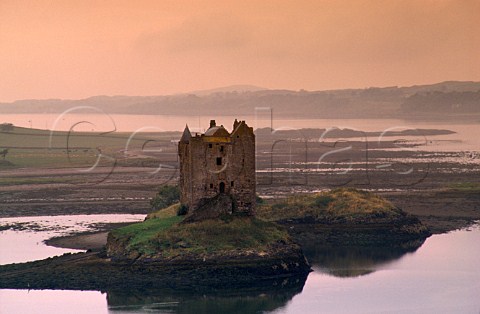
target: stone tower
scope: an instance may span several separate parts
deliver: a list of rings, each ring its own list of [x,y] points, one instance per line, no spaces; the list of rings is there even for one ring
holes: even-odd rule
[[[218,195],[228,195],[232,200],[232,213],[244,213],[250,215],[254,213],[256,200],[255,187],[255,137],[252,127],[247,126],[245,121],[234,121],[232,134],[228,132],[223,126],[217,126],[215,120],[211,120],[209,129],[203,134],[192,135],[187,125],[178,144],[178,149],[180,161],[180,179],[181,203],[189,207],[189,212],[193,212],[202,205]]]

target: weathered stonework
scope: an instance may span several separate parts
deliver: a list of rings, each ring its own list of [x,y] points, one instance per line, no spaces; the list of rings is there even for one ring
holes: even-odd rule
[[[231,134],[222,126],[216,126],[215,120],[211,120],[209,129],[203,134],[195,134],[193,137],[187,125],[178,146],[180,162],[180,177],[181,203],[188,206],[191,213],[210,199],[220,194],[224,194],[230,196],[232,200],[232,213],[239,213],[254,214],[255,208],[255,136],[253,132],[253,128],[248,126],[245,122],[235,120]]]

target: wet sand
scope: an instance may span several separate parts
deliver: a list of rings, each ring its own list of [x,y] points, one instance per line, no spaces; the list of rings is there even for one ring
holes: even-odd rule
[[[393,203],[407,212],[417,216],[430,230],[434,234],[439,234],[466,227],[480,220],[480,193],[477,191],[459,191],[443,189],[438,190],[403,192],[388,192],[378,193],[389,200]]]
[[[62,237],[56,237],[50,239],[44,242],[50,246],[62,248],[98,251],[102,249],[106,245],[107,239],[108,231],[104,231],[102,232],[91,233],[85,234],[80,234]]]

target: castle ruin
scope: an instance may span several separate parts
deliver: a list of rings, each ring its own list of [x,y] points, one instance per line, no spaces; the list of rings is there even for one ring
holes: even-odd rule
[[[203,134],[192,135],[187,125],[178,144],[178,148],[180,163],[180,179],[181,203],[187,206],[190,213],[218,195],[228,195],[232,201],[231,212],[252,215],[255,209],[256,196],[255,191],[255,136],[252,128],[243,121],[234,121],[232,134],[228,132],[223,126],[217,126],[215,120],[211,120],[209,129]]]

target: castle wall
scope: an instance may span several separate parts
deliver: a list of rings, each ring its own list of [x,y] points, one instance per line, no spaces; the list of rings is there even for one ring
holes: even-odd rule
[[[241,129],[236,133],[232,134],[233,149],[232,150],[232,158],[231,179],[234,183],[233,187],[232,195],[236,198],[238,211],[249,212],[253,213],[255,208],[256,196],[255,189],[256,185],[255,174],[255,138],[253,132],[248,129],[245,125],[245,129]]]
[[[206,199],[212,198],[221,193],[231,195],[234,201],[234,211],[253,214],[255,207],[255,137],[252,129],[243,122],[230,136],[207,136],[203,135],[191,137],[187,144],[181,141],[179,145],[181,202],[187,205],[191,210],[195,210]]]

